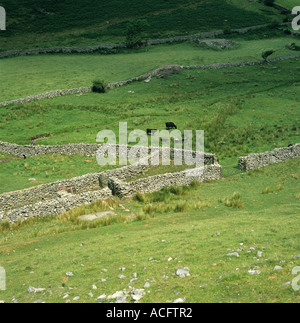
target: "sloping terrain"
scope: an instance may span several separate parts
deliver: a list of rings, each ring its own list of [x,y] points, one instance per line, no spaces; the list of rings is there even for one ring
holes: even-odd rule
[[[122,1],[115,0],[109,1],[94,1],[90,0],[82,1],[77,0],[71,1],[5,0],[1,0],[0,5],[7,10],[7,31],[1,32],[0,45],[0,50],[19,49],[39,47],[72,46],[80,46],[96,44],[100,42],[124,41],[124,34],[127,22],[133,19],[140,18],[147,19],[149,26],[145,31],[147,36],[151,38],[158,38],[176,34],[181,35],[194,32],[246,27],[248,26],[266,24],[278,19],[278,10],[265,6],[261,3],[232,0],[171,0],[167,1],[153,0],[140,1],[136,0],[131,1],[129,5]]]

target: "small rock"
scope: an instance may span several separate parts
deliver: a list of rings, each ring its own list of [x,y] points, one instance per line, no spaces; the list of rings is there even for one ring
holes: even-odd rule
[[[100,296],[97,298],[97,301],[102,301],[106,300],[107,296],[104,294]]]
[[[119,279],[123,279],[127,277],[123,275],[119,275],[118,277]]]
[[[294,258],[300,258],[300,255],[296,255],[294,256],[292,257]]]
[[[92,285],[92,289],[95,290],[97,290],[97,286],[96,285]]]
[[[147,282],[144,286],[144,288],[150,288],[150,284]]]
[[[251,269],[247,272],[252,275],[257,275],[261,274],[261,271],[255,270],[254,270]]]
[[[282,285],[284,286],[288,286],[292,283],[289,281],[286,283]]]
[[[230,257],[233,256],[239,257],[239,254],[236,252],[232,253],[226,255],[228,256]]]
[[[184,298],[180,298],[175,300],[174,299],[173,303],[185,303],[186,301],[186,299]]]
[[[74,275],[72,272],[68,272],[67,271],[66,276],[71,277],[75,276]]]
[[[279,270],[283,270],[284,269],[280,266],[275,266],[273,270],[275,271]]]
[[[80,299],[80,297],[78,296],[76,297],[72,300],[76,301]]]
[[[28,288],[28,293],[39,293],[45,291],[45,289],[43,288],[35,288],[31,286]]]
[[[260,251],[257,252],[257,257],[260,258],[262,257],[262,252]]]
[[[183,269],[179,269],[177,270],[176,275],[182,278],[185,278],[186,276],[190,276],[189,270],[185,268]]]

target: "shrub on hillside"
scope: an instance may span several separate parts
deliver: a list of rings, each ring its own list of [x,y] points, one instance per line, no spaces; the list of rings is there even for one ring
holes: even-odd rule
[[[106,85],[104,81],[100,80],[96,80],[94,81],[93,82],[92,91],[96,93],[105,93],[106,91]]]
[[[270,51],[266,51],[262,53],[262,58],[267,62],[268,57],[272,55],[275,51],[271,50]]]
[[[147,26],[149,26],[148,22],[146,20],[142,19],[138,19],[129,22],[126,27],[126,45],[127,47],[132,49],[141,47],[143,44],[144,31]]]

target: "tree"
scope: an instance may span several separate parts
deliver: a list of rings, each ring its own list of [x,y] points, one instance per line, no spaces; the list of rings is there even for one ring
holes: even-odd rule
[[[105,93],[106,91],[106,85],[104,81],[100,80],[95,80],[93,81],[92,92],[97,93]]]
[[[126,27],[126,44],[128,48],[138,48],[142,46],[143,44],[143,36],[145,28],[149,26],[148,22],[146,20],[142,19],[138,19],[129,22]]]
[[[262,57],[267,63],[267,61],[268,57],[272,55],[275,51],[271,50],[269,51],[267,51],[263,52]]]

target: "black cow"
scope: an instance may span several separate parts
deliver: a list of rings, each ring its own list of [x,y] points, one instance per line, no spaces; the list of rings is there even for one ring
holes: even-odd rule
[[[157,129],[147,129],[147,135],[152,135],[158,131]]]
[[[166,125],[167,130],[173,129],[177,129],[177,126],[172,122],[167,122]]]

